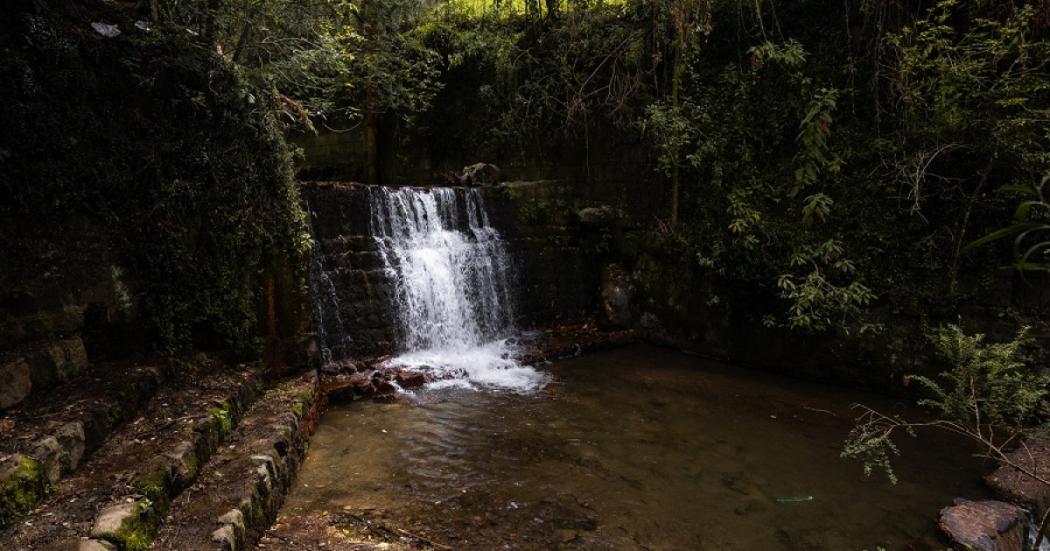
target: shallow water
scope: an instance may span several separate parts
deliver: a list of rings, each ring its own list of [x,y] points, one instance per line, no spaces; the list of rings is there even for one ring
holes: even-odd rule
[[[936,513],[956,496],[979,497],[985,494],[978,478],[985,468],[957,443],[931,434],[903,443],[896,487],[881,477],[864,478],[860,465],[838,458],[842,441],[850,428],[850,403],[861,401],[883,407],[895,406],[882,398],[716,364],[661,349],[639,346],[585,356],[549,366],[554,380],[544,391],[530,395],[450,388],[420,391],[413,400],[393,404],[355,403],[331,408],[322,420],[284,513],[352,511],[457,549],[876,549],[929,549],[945,547],[935,528]]]

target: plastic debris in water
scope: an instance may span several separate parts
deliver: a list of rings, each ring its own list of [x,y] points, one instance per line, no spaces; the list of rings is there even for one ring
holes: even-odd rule
[[[782,496],[774,498],[777,503],[795,503],[812,501],[815,498],[812,496]]]
[[[91,25],[92,29],[102,36],[109,38],[113,38],[120,35],[121,31],[117,25],[100,22],[93,22]]]
[[[151,31],[151,27],[150,23],[144,20],[139,20],[135,22],[134,26],[138,29],[144,32],[148,32]]]

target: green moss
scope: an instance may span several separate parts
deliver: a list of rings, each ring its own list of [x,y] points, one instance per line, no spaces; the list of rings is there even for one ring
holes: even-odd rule
[[[199,471],[200,466],[200,462],[197,455],[197,450],[195,449],[189,456],[185,458],[184,463],[187,469],[187,475],[190,480],[195,479]]]
[[[211,410],[211,417],[216,421],[219,432],[219,440],[222,439],[232,431],[233,422],[232,415],[230,411],[230,407],[228,403],[223,403],[221,407],[216,407]]]
[[[141,500],[134,505],[133,513],[121,525],[120,529],[114,534],[110,535],[109,539],[126,551],[144,551],[149,548],[153,540],[158,520],[158,516],[152,502],[148,500]]]
[[[311,387],[301,391],[296,394],[295,399],[292,404],[292,410],[298,419],[302,419],[310,405],[312,404],[314,396],[314,391],[313,387]]]
[[[16,462],[8,472],[8,476],[0,484],[0,528],[7,526],[33,509],[46,494],[49,488],[42,465],[35,460],[24,456],[17,456],[8,460]]]
[[[154,504],[154,508],[161,510],[166,510],[169,503],[169,499],[171,484],[170,470],[162,468],[136,478],[133,485]]]
[[[265,526],[267,523],[267,513],[264,506],[265,498],[259,493],[258,489],[253,489],[250,501],[250,519],[246,521],[246,526]]]

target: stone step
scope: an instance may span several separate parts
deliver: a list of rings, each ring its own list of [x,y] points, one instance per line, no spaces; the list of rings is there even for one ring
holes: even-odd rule
[[[159,360],[151,362],[121,362],[100,364],[60,385],[44,395],[34,395],[16,408],[6,410],[0,418],[0,529],[7,527],[34,508],[63,477],[73,472],[119,427],[155,394],[170,372],[169,362]]]
[[[201,475],[194,484],[175,499],[153,543],[153,549],[170,550],[244,549],[253,546],[273,521],[302,461],[308,437],[314,426],[320,406],[319,384],[314,373],[283,382],[267,391],[247,413],[231,437],[230,444],[215,454],[201,470]]]
[[[202,358],[178,366],[167,383],[137,414],[135,420],[113,433],[75,475],[62,480],[45,503],[1,536],[17,549],[77,549],[81,545],[92,545],[96,548],[141,549],[148,545],[159,521],[173,499],[196,479],[199,469],[229,436],[237,421],[261,392],[262,376],[259,366],[244,365],[228,366]]]

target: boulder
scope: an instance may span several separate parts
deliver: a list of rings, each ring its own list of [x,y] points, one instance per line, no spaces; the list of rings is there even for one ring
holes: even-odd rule
[[[604,320],[608,325],[619,327],[629,327],[632,323],[631,305],[634,290],[627,273],[619,265],[611,264],[604,268],[602,274],[600,298]]]
[[[414,388],[422,386],[427,382],[424,373],[416,371],[402,370],[397,373],[396,379],[399,385],[403,388]]]
[[[999,501],[972,501],[959,498],[955,500],[954,505],[942,509],[939,520],[940,529],[955,542],[964,548],[985,551],[1023,551],[1027,536],[1027,516],[1024,510],[1017,506]]]
[[[1050,506],[1050,487],[1034,479],[1011,466],[1004,464],[985,477],[985,482],[1004,500],[1024,504],[1033,510],[1039,515]],[[1008,454],[1009,461],[1044,478],[1050,478],[1050,440],[1029,439],[1024,445]]]
[[[23,401],[30,393],[32,389],[32,382],[30,369],[24,358],[19,357],[5,361],[0,367],[0,409],[5,409],[13,406]]]
[[[492,185],[499,184],[502,178],[502,173],[498,166],[487,163],[478,163],[464,167],[458,178],[461,185],[473,186]]]

